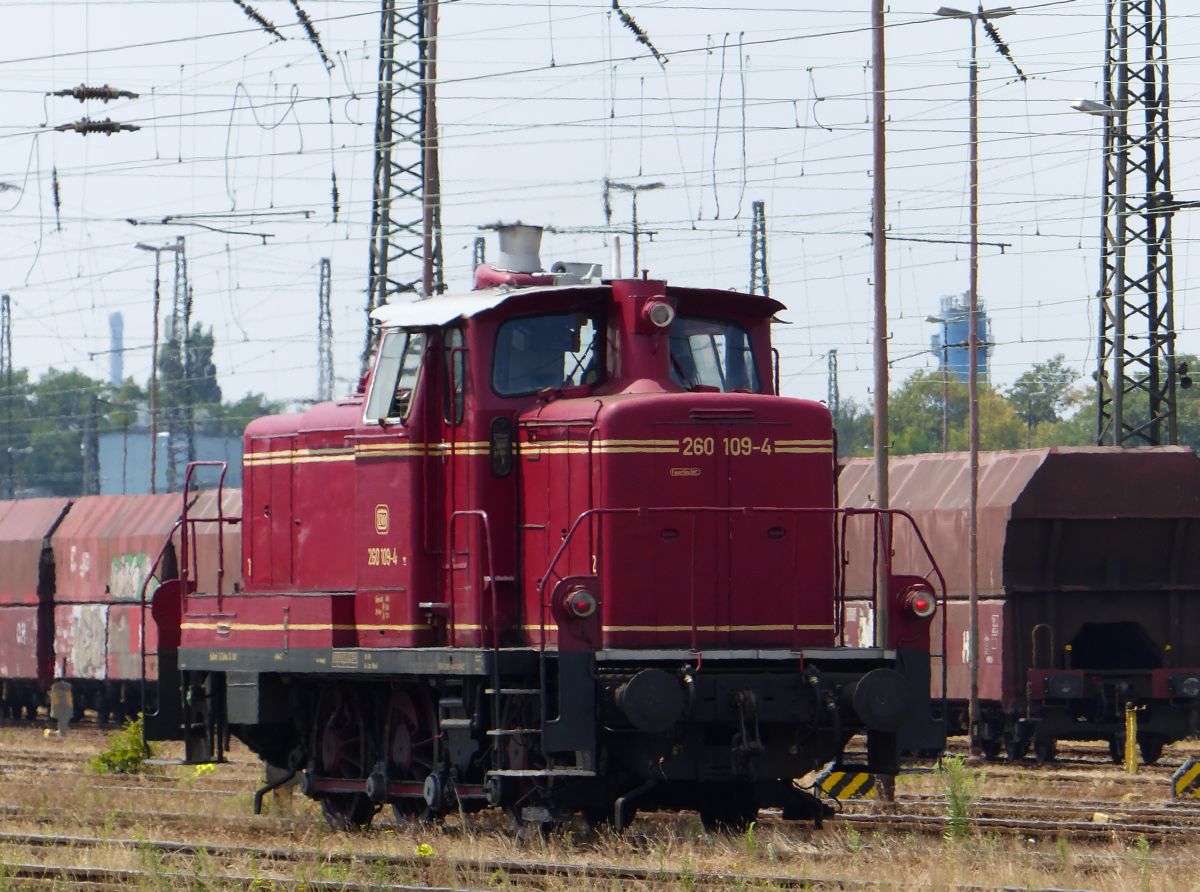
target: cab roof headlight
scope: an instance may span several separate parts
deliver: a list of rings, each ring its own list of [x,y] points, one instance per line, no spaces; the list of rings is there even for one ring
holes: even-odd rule
[[[650,300],[643,309],[643,315],[647,322],[659,329],[669,328],[675,317],[675,310],[670,304],[662,300]]]

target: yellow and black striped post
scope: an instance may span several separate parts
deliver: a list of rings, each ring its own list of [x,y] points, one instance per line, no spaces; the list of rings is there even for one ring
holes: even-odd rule
[[[851,766],[831,764],[816,777],[817,785],[825,795],[838,800],[861,799],[875,799],[877,792],[874,775],[861,766]]]
[[[1173,796],[1179,798],[1187,797],[1200,799],[1200,760],[1190,758],[1172,775],[1172,786]]]

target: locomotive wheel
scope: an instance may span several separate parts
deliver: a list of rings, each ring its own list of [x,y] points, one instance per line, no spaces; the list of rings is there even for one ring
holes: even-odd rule
[[[1034,751],[1035,761],[1039,764],[1043,764],[1054,761],[1057,751],[1055,738],[1043,739],[1035,740],[1034,745]]]
[[[757,818],[758,807],[751,792],[742,785],[722,784],[702,787],[698,810],[704,829],[711,833],[722,832],[737,833],[744,832]]]
[[[1147,765],[1152,765],[1156,763],[1161,756],[1165,743],[1164,738],[1158,735],[1150,734],[1138,735],[1137,740],[1142,760]]]
[[[348,689],[328,688],[322,694],[317,713],[317,726],[316,766],[319,776],[348,779],[365,777],[367,765],[366,740],[361,712],[356,696]],[[323,814],[327,823],[332,829],[346,831],[362,829],[369,825],[375,812],[375,806],[364,793],[336,793],[323,795],[320,800]]]
[[[433,772],[438,762],[437,739],[434,729],[435,720],[432,703],[424,692],[417,690],[398,690],[393,693],[388,706],[387,737],[388,776],[391,780],[421,782]],[[406,799],[392,803],[393,814],[397,822],[424,821],[434,814],[424,799]]]
[[[1003,741],[999,738],[985,738],[980,741],[980,746],[984,757],[987,761],[992,762],[998,761],[1000,757]]]
[[[1029,752],[1030,745],[1029,740],[1018,737],[1014,736],[1006,736],[1004,741],[1006,758],[1008,762],[1018,762],[1023,760]]]

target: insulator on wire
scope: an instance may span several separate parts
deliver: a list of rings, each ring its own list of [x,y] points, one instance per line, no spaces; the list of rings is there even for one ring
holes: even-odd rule
[[[300,5],[298,0],[291,0],[295,13],[309,40],[315,47],[326,69],[331,70],[335,67],[335,63],[330,60],[323,46],[318,33],[310,18]]]
[[[55,211],[56,231],[61,231],[61,201],[60,184],[56,166],[52,167],[52,177],[51,181],[53,202]]]
[[[105,119],[101,121],[96,121],[85,117],[75,122],[59,125],[54,128],[58,132],[73,131],[85,135],[96,133],[110,135],[124,131],[135,131],[140,130],[140,126],[115,122],[110,119]]]
[[[278,30],[274,24],[254,8],[242,0],[233,0],[234,3],[242,9],[246,16],[257,24],[274,38],[279,41],[285,41],[286,39]]]
[[[77,86],[52,92],[48,95],[63,97],[73,97],[79,101],[94,100],[101,100],[106,102],[122,98],[137,99],[141,95],[131,91],[118,89],[106,84],[98,87],[90,86],[81,83]]]

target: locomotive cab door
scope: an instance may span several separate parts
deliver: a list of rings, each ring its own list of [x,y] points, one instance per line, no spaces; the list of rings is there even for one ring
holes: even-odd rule
[[[442,531],[440,562],[449,644],[466,647],[490,646],[493,642],[493,595],[501,617],[501,638],[505,637],[513,599],[512,557],[513,549],[511,513],[513,478],[497,476],[491,468],[490,414],[480,413],[474,392],[472,375],[485,371],[471,368],[465,330],[457,324],[442,329],[438,354],[441,396],[436,407],[431,403],[429,416],[431,429],[440,429],[441,435],[436,453],[431,453],[432,481],[437,493],[429,500],[440,521],[435,528]]]
[[[422,646],[433,643],[431,623],[418,604],[430,601],[430,530],[425,515],[427,447],[423,408],[428,401],[428,334],[424,329],[386,331],[382,336],[361,426],[352,438],[355,452],[355,513],[353,523],[356,574],[355,623],[358,646]]]

